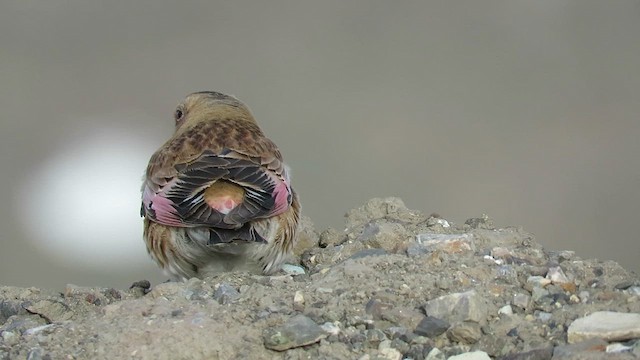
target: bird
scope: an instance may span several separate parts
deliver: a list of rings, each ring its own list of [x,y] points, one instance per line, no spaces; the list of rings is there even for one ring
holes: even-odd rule
[[[266,137],[247,106],[235,97],[212,91],[190,93],[176,108],[174,114],[175,129],[173,134],[151,157],[143,177],[141,214],[144,223],[143,236],[149,255],[171,279],[177,281],[229,271],[255,271],[268,275],[276,273],[290,255],[295,244],[300,212],[299,199],[291,184],[290,169],[284,162],[281,152],[273,141]]]

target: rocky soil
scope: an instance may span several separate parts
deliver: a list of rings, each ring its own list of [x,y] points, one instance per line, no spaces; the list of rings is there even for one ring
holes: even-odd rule
[[[128,289],[67,287],[60,293],[33,288],[0,287],[0,359],[374,359],[640,359],[640,279],[614,262],[580,258],[572,251],[545,251],[529,233],[517,228],[496,228],[486,216],[467,220],[462,226],[409,209],[397,198],[373,199],[347,214],[345,231],[327,229],[319,234],[305,218],[296,257],[281,275],[267,276],[244,273],[227,273],[203,280],[193,279],[184,283],[168,282],[151,286],[147,281],[136,282]]]

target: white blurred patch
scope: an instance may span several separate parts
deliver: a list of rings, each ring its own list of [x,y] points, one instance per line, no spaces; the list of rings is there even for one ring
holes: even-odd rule
[[[132,133],[111,129],[93,129],[90,135],[70,141],[61,151],[54,154],[32,173],[22,186],[17,202],[23,227],[35,245],[69,267],[89,267],[100,270],[122,270],[131,267],[139,267],[141,262],[149,261],[142,238],[142,220],[140,216],[140,187],[142,175],[150,156],[158,144],[152,144],[152,139],[145,139]]]

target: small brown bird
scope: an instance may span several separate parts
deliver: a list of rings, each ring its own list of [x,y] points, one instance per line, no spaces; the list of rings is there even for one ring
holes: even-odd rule
[[[300,207],[297,196],[291,185],[289,169],[276,145],[264,135],[247,107],[234,97],[215,92],[198,92],[189,95],[174,111],[175,131],[172,137],[153,154],[147,167],[142,188],[142,203],[141,214],[144,218],[144,238],[150,256],[176,281],[232,269],[251,270],[259,265],[264,274],[275,273],[295,245]]]

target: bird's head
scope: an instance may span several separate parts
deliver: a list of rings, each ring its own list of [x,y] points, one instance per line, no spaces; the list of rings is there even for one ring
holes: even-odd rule
[[[177,106],[174,112],[175,129],[176,133],[183,131],[203,121],[210,121],[221,120],[231,118],[255,123],[255,120],[247,106],[235,97],[216,92],[208,91],[203,91],[190,94]]]

